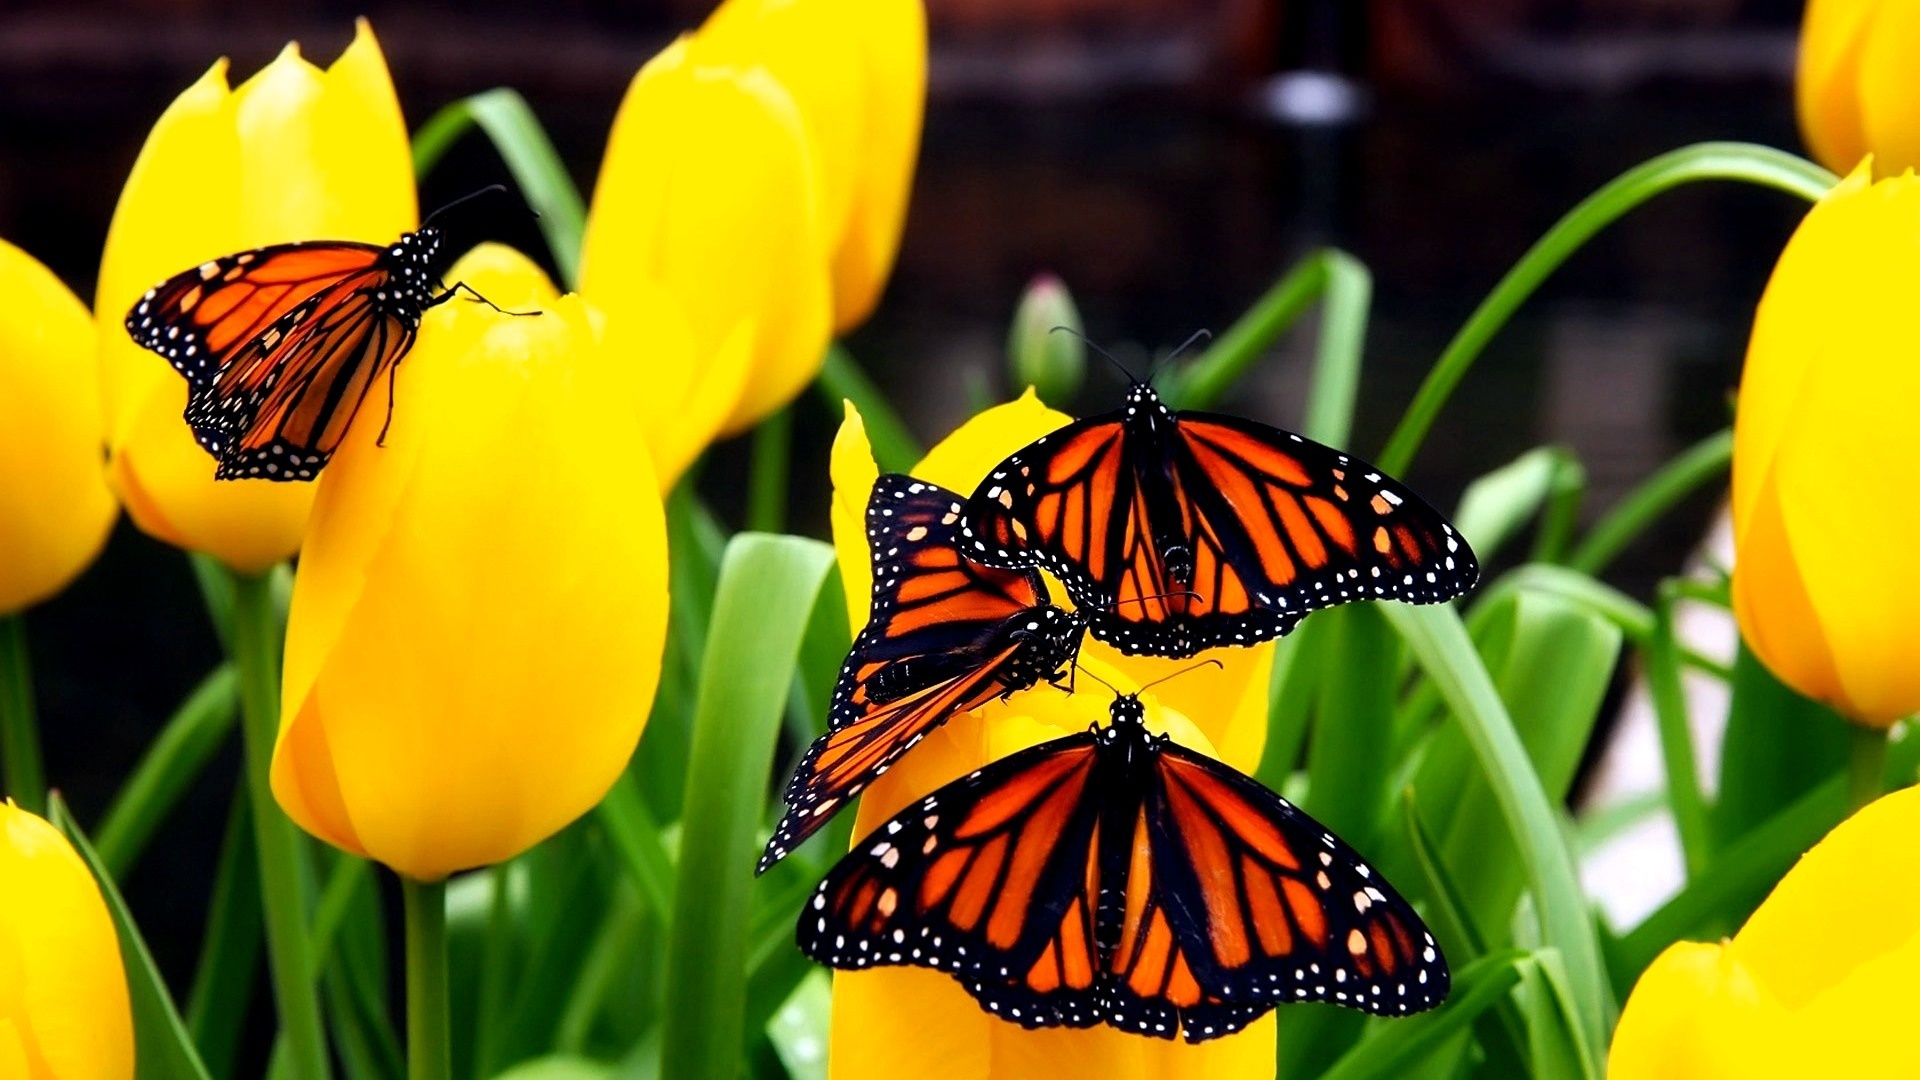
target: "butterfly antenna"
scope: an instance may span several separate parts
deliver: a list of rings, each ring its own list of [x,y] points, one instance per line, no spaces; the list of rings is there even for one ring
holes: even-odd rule
[[[1124,603],[1143,603],[1150,600],[1165,599],[1177,596],[1183,596],[1193,599],[1198,599],[1200,594],[1193,590],[1178,590],[1157,594],[1151,594],[1123,599],[1119,599],[1098,605],[1094,605],[1096,610],[1111,610]]]
[[[1140,686],[1140,692],[1144,692],[1151,687],[1209,665],[1219,668],[1224,666],[1218,659],[1206,659]]]
[[[1209,330],[1202,328],[1197,330],[1187,339],[1161,359],[1152,365],[1146,381],[1151,384],[1155,376],[1165,367],[1172,363],[1197,343],[1210,340],[1213,336]]]
[[[494,183],[457,198],[439,207],[430,214],[422,224],[423,228],[430,226],[444,215],[455,209],[475,200],[507,194],[508,190],[504,184]]]
[[[1109,362],[1128,379],[1130,385],[1136,385],[1141,382],[1132,372],[1113,355],[1078,329],[1064,325],[1057,325],[1051,328],[1051,332],[1064,332],[1076,337],[1084,344]]]
[[[1111,690],[1117,695],[1122,695],[1121,691],[1111,683],[1097,675],[1076,660],[1073,666],[1079,671],[1084,672],[1097,682]]]

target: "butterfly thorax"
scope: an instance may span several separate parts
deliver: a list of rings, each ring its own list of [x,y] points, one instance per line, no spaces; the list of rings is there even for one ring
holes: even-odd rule
[[[417,326],[424,312],[447,297],[441,292],[439,273],[444,237],[438,228],[428,226],[403,235],[381,254],[378,266],[388,274],[384,286],[376,290],[373,299],[383,311],[413,326]]]
[[[1015,645],[1017,649],[1000,681],[1010,690],[1026,689],[1043,680],[1049,680],[1076,658],[1086,622],[1084,616],[1049,604],[1040,604],[1007,621],[996,631],[994,649],[999,648],[1002,641]]]
[[[1123,408],[1130,452],[1138,453],[1137,467],[1140,474],[1155,481],[1142,487],[1154,544],[1172,584],[1183,589],[1192,583],[1194,560],[1186,522],[1179,505],[1180,482],[1173,463],[1177,418],[1149,385],[1139,383],[1129,388]]]

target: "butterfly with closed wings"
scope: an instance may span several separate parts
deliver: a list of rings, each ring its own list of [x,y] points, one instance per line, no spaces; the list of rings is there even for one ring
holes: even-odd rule
[[[758,863],[762,873],[819,828],[921,739],[953,715],[1063,675],[1077,655],[1085,622],[1081,615],[1055,607],[1038,572],[997,570],[962,559],[954,540],[962,502],[958,494],[908,476],[889,473],[874,483],[865,516],[873,563],[872,613],[843,665],[829,710],[829,729],[803,756],[784,794],[788,807]]]
[[[1127,653],[1182,657],[1217,645],[1244,645],[1286,634],[1309,611],[1352,600],[1389,599],[1418,603],[1444,602],[1470,589],[1479,575],[1473,552],[1445,518],[1411,491],[1365,462],[1288,432],[1231,416],[1170,410],[1146,383],[1133,383],[1120,410],[1073,423],[1032,443],[995,466],[966,503],[960,539],[968,558],[997,568],[1041,567],[1057,575],[1078,607],[1089,612],[1089,632]]]
[[[1237,1031],[1279,1003],[1319,1000],[1391,1017],[1430,1009],[1447,995],[1451,977],[1435,941],[1412,908],[1355,852],[1304,813],[1247,776],[1148,731],[1137,694],[1115,699],[1109,724],[1013,753],[917,801],[862,840],[829,872],[800,916],[797,941],[805,954],[836,969],[911,964],[949,972],[992,1014],[1027,1027],[1108,1025],[1138,1034],[1200,1042]]]
[[[365,399],[384,375],[388,380],[390,420],[393,370],[411,347],[425,312],[469,288],[463,282],[442,290],[439,276],[452,253],[440,216],[471,199],[504,192],[496,186],[443,207],[420,228],[385,246],[349,241],[308,241],[273,245],[213,259],[150,288],[126,315],[125,327],[136,343],[164,357],[189,383],[185,417],[198,443],[216,459],[216,479],[311,480],[326,465]]]

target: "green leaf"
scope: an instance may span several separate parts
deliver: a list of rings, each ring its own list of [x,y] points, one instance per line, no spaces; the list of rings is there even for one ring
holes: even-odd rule
[[[836,421],[843,413],[843,402],[850,400],[861,415],[876,463],[882,472],[906,472],[925,455],[925,450],[870,378],[844,346],[836,342],[829,345],[816,385]]]
[[[1778,806],[1809,791],[1846,768],[1850,746],[1849,724],[1829,707],[1806,698],[1777,680],[1742,642],[1735,660],[1727,725],[1723,741],[1720,782],[1712,817],[1715,846],[1725,849],[1769,817]]]
[[[1706,871],[1712,843],[1707,803],[1701,791],[1692,742],[1692,729],[1681,674],[1680,646],[1674,623],[1675,601],[1672,590],[1663,583],[1655,609],[1655,627],[1645,650],[1645,676],[1656,720],[1666,778],[1667,802],[1676,826],[1689,880]]]
[[[127,980],[134,1027],[137,1080],[209,1080],[209,1076],[146,945],[116,885],[57,792],[50,798],[50,819],[65,834],[96,879],[118,935]]]
[[[1268,731],[1256,778],[1273,791],[1282,791],[1300,761],[1317,695],[1318,677],[1325,668],[1321,661],[1323,638],[1317,621],[1310,621],[1276,642],[1270,683]]]
[[[1457,614],[1450,607],[1385,604],[1381,607],[1437,686],[1465,734],[1520,854],[1538,915],[1543,944],[1561,950],[1577,997],[1579,1022],[1590,1047],[1602,1047],[1616,1011],[1586,901],[1557,812],[1497,691]]]
[[[1389,743],[1396,700],[1396,671],[1400,649],[1398,639],[1375,604],[1355,604],[1328,610],[1314,616],[1327,640],[1317,713],[1308,748],[1309,789],[1305,808],[1319,821],[1362,852],[1374,849],[1374,837],[1387,805],[1388,770],[1382,767],[1381,748]]]
[[[1814,202],[1838,180],[1831,173],[1803,159],[1769,147],[1743,143],[1715,142],[1692,145],[1660,156],[1628,170],[1573,208],[1516,262],[1451,341],[1427,377],[1375,464],[1386,473],[1402,475],[1443,407],[1483,350],[1519,307],[1561,265],[1601,229],[1653,197],[1676,186],[1703,180],[1737,180],[1773,188]]]
[[[1302,430],[1309,437],[1335,447],[1346,445],[1358,389],[1372,290],[1372,276],[1363,263],[1345,252],[1329,248],[1310,253],[1278,280],[1202,355],[1167,381],[1163,394],[1173,408],[1202,409],[1215,405],[1293,324],[1315,298],[1325,296],[1313,383]]]
[[[1681,453],[1632,490],[1592,528],[1567,563],[1575,569],[1597,575],[1649,527],[1692,493],[1725,474],[1731,461],[1733,441],[1731,428],[1707,437]]]
[[[589,1059],[565,1055],[555,1055],[524,1062],[496,1075],[494,1080],[611,1080],[615,1075],[615,1066]]]
[[[1845,817],[1848,784],[1846,776],[1836,775],[1814,788],[1715,855],[1708,872],[1688,885],[1619,941],[1610,958],[1615,987],[1629,988],[1660,951],[1681,939],[1708,939],[1732,932],[1795,862]]]
[[[1566,448],[1550,446],[1530,450],[1511,462],[1474,480],[1464,491],[1454,523],[1462,536],[1468,539],[1483,567],[1541,511],[1567,471],[1579,468],[1577,461]]]
[[[1621,634],[1613,625],[1572,602],[1552,594],[1519,591],[1501,598],[1489,612],[1487,626],[1476,635],[1476,644],[1525,751],[1530,768],[1552,806],[1563,804],[1599,713],[1621,648]],[[1461,905],[1489,941],[1504,941],[1513,909],[1528,881],[1515,847],[1501,842],[1503,806],[1475,762],[1477,749],[1464,725],[1442,728],[1428,751],[1416,780],[1423,820],[1446,823],[1438,832],[1440,858],[1463,890]]]
[[[1375,1026],[1373,1032],[1320,1075],[1320,1080],[1355,1080],[1402,1075],[1407,1068],[1421,1062],[1452,1036],[1502,1000],[1521,978],[1521,966],[1530,956],[1523,950],[1505,950],[1476,960],[1455,973],[1452,990],[1446,1002],[1434,1010]]]
[[[773,754],[806,625],[835,554],[827,544],[793,537],[741,534],[729,544],[723,563],[700,684],[682,827],[702,840],[683,851],[674,896],[663,1011],[661,1073],[679,1080],[735,1080],[743,1040],[748,957],[746,936],[761,809],[767,796]]]
[[[831,983],[826,973],[815,970],[799,987],[778,1012],[769,1028],[769,1035],[791,1080],[827,1080],[827,1037],[831,1006]]]
[[[1592,1044],[1581,1023],[1576,997],[1560,953],[1552,948],[1537,951],[1522,971],[1522,979],[1513,992],[1525,1022],[1533,1076],[1539,1077],[1596,1079],[1604,1073],[1604,1052]]]
[[[134,866],[154,830],[169,814],[231,732],[238,715],[236,672],[230,663],[222,663],[202,681],[163,726],[132,773],[122,785],[99,826],[96,849],[111,873],[122,877]]]
[[[212,1076],[231,1077],[259,963],[263,930],[257,853],[253,838],[250,800],[243,784],[236,793],[221,847],[193,986],[188,1000],[187,1023],[192,1038]]]
[[[539,224],[568,291],[577,288],[586,215],[584,202],[556,149],[527,102],[513,89],[497,88],[451,103],[432,116],[413,137],[415,175],[426,177],[455,141],[476,125],[490,138],[529,205],[539,216]]]

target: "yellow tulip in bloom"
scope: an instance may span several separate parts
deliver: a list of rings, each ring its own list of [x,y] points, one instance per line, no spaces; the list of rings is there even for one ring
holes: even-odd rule
[[[239,571],[259,571],[296,552],[314,495],[312,484],[214,480],[214,460],[195,443],[182,417],[188,386],[164,359],[134,344],[121,324],[130,306],[154,283],[207,259],[270,243],[325,238],[387,243],[416,224],[417,212],[406,129],[384,59],[367,23],[360,22],[353,43],[324,71],[303,60],[294,45],[237,89],[229,89],[224,59],[174,101],[155,124],[127,180],[109,230],[96,296],[102,392],[110,451],[109,479],[140,529],[171,544],[214,555]]]
[[[94,877],[68,842],[51,824],[7,801],[0,803],[0,929],[0,1076],[10,1080],[131,1080],[134,1074],[135,1047],[128,991],[116,931]]]
[[[642,370],[646,436],[664,485],[671,485],[715,435],[745,428],[789,401],[817,371],[829,338],[831,308],[825,239],[821,228],[814,166],[799,112],[790,94],[763,68],[702,63],[684,38],[651,60],[634,79],[619,109],[607,147],[583,244],[580,293],[606,315],[608,347]],[[662,292],[677,301],[691,335],[693,360],[654,348],[656,329],[648,314],[663,305],[636,299]]]
[[[1782,253],[1759,307],[1741,382],[1735,428],[1732,486],[1736,557],[1732,583],[1734,610],[1746,642],[1774,674],[1803,694],[1828,703],[1857,722],[1882,726],[1920,709],[1920,671],[1907,648],[1912,613],[1920,603],[1920,573],[1912,558],[1913,537],[1920,536],[1920,504],[1906,494],[1917,475],[1910,436],[1912,405],[1920,399],[1920,366],[1911,361],[1920,344],[1920,311],[1912,302],[1920,287],[1920,180],[1911,175],[1872,183],[1868,162],[1813,207]]]
[[[1906,0],[1809,0],[1804,17],[1797,76],[1797,102],[1801,131],[1814,157],[1833,171],[1847,173],[1869,152],[1877,157],[1883,175],[1892,175],[1920,165],[1920,99],[1913,91],[1913,71],[1920,62],[1920,6]]]
[[[1920,832],[1920,789],[1908,788],[1875,801],[1843,823],[1800,860],[1733,939],[1717,944],[1678,943],[1668,948],[1642,975],[1624,1008],[1611,1048],[1609,1075],[1615,1080],[1708,1080],[1768,1076],[1842,1076],[1866,1079],[1920,1076],[1920,1042],[1911,1037],[1912,972],[1920,961],[1920,861],[1913,857],[1913,837]]]
[[[640,736],[658,682],[668,605],[665,516],[636,415],[630,364],[600,346],[594,313],[576,297],[557,297],[538,269],[517,253],[486,245],[449,271],[506,309],[542,311],[538,316],[507,317],[479,303],[451,302],[428,313],[416,348],[397,370],[399,402],[383,446],[376,444],[384,410],[363,409],[322,479],[294,588],[286,648],[281,727],[270,774],[276,798],[295,821],[324,840],[422,881],[514,857],[594,806],[625,766]]]
[[[822,226],[831,255],[835,330],[842,332],[863,321],[876,304],[898,249],[919,146],[926,91],[927,42],[923,0],[725,0],[694,38],[695,55],[703,60],[729,62],[745,67],[761,63],[793,95],[813,151]]]
[[[93,323],[84,305],[44,266],[19,249],[0,240],[0,292],[8,301],[0,316],[0,617],[55,595],[93,560],[104,542],[117,508],[101,474],[102,434]]]
[[[829,1066],[833,1080],[886,1080],[901,1076],[954,1080],[993,1080],[1045,1076],[1052,1080],[1230,1080],[1272,1077],[1276,1023],[1271,1013],[1239,1033],[1197,1045],[1147,1038],[1109,1028],[1028,1030],[989,1015],[948,974],[912,967],[885,967],[835,973]],[[1010,753],[1106,721],[1112,693],[1084,677],[1073,696],[1043,685],[951,719],[870,786],[859,802],[855,841],[934,789]],[[1254,648],[1219,651],[1223,667],[1194,669],[1143,694],[1149,727],[1247,772],[1256,766],[1264,745],[1272,642]],[[1007,454],[1071,420],[1046,407],[1030,392],[1017,401],[982,412],[939,444],[911,473],[965,495]],[[867,495],[877,474],[860,416],[850,406],[832,451],[833,535],[855,630],[865,623],[872,567],[863,525]],[[1082,666],[1126,691],[1192,665],[1194,661],[1125,656],[1089,636],[1081,651]],[[1065,601],[1061,590],[1049,584],[1056,603]]]

